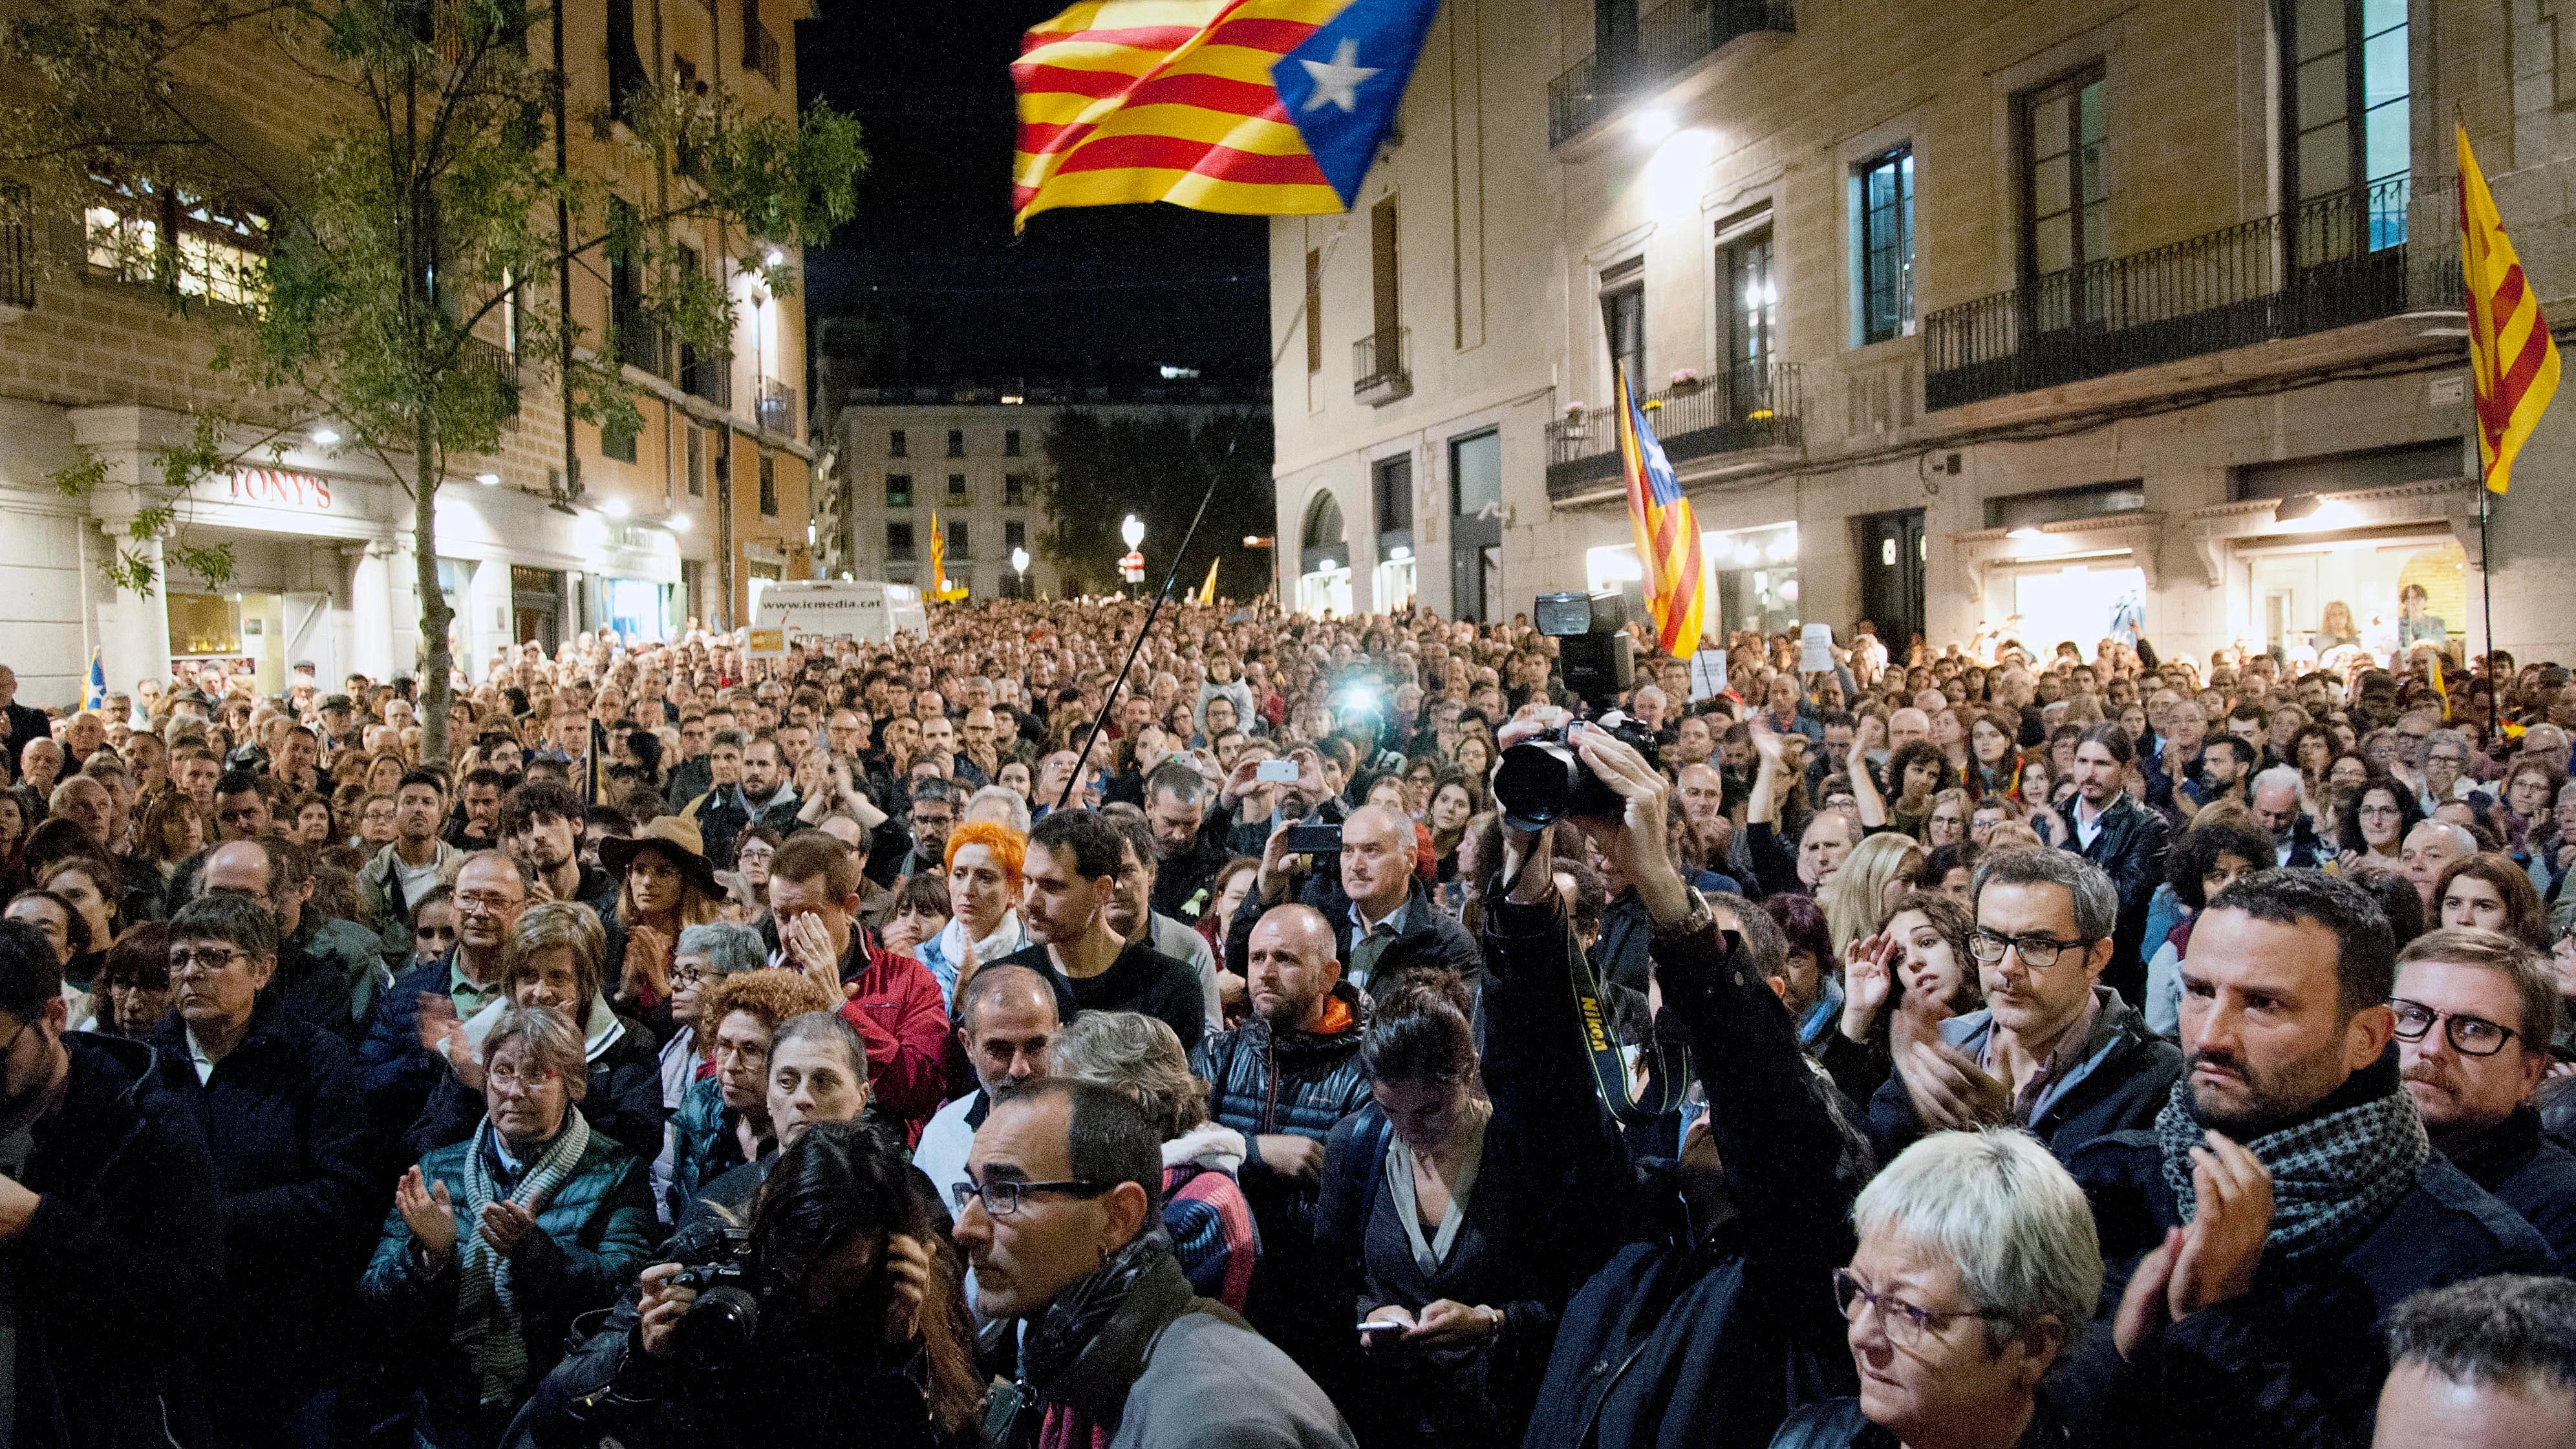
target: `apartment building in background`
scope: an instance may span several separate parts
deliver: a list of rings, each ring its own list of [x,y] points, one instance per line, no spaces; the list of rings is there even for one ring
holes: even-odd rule
[[[1614,448],[1617,378],[1628,377],[1697,511],[1718,629],[1875,622],[1883,635],[1964,641],[1981,626],[2083,645],[2134,626],[2168,652],[2307,642],[2329,602],[2393,620],[2400,588],[2421,582],[2456,640],[2468,635],[2491,580],[2500,645],[2532,657],[2576,658],[2576,620],[2546,602],[2576,586],[2576,432],[2556,408],[2531,442],[2481,549],[2457,247],[2451,115],[2460,109],[2545,310],[2570,321],[2576,262],[2566,184],[2576,169],[2576,52],[2536,0],[2179,0],[1860,9],[1781,0],[1449,0],[1431,34],[1390,142],[1351,214],[1272,222],[1280,588],[1292,607],[1371,613],[1412,600],[1463,618],[1508,619],[1544,590],[1630,586],[1639,574]]]
[[[266,220],[247,210],[167,204],[103,190],[90,211],[0,237],[0,623],[29,701],[75,703],[91,649],[100,648],[113,689],[166,675],[176,661],[218,660],[274,691],[299,662],[333,683],[353,669],[381,678],[417,668],[419,600],[410,496],[372,460],[338,445],[325,421],[272,466],[244,467],[197,485],[181,510],[189,544],[230,543],[235,573],[219,584],[171,568],[151,596],[111,587],[95,564],[110,550],[132,549],[133,500],[120,489],[68,499],[47,478],[89,448],[125,477],[190,426],[190,409],[233,397],[206,327],[173,311],[146,279],[121,276],[116,250],[89,245],[102,228],[138,227],[179,252],[258,248]],[[643,416],[631,435],[577,423],[567,447],[562,405],[501,319],[489,327],[488,363],[519,378],[519,412],[497,457],[455,459],[438,504],[436,577],[455,610],[454,657],[478,679],[499,647],[532,641],[551,649],[580,630],[608,627],[634,640],[670,638],[694,620],[716,628],[742,622],[766,581],[808,576],[812,445],[804,417],[805,331],[802,302],[735,275],[749,242],[686,225],[674,234],[712,275],[730,278],[738,317],[728,357],[675,345],[643,313],[640,270],[613,256],[575,270],[571,309],[589,349],[616,339]],[[636,87],[674,82],[725,86],[752,115],[796,116],[795,28],[809,0],[568,0],[563,21],[570,167],[610,179],[620,204],[649,210],[687,179],[631,157],[613,106]],[[204,108],[289,168],[317,133],[326,97],[247,25],[192,52],[185,103]],[[541,64],[551,27],[530,32]]]

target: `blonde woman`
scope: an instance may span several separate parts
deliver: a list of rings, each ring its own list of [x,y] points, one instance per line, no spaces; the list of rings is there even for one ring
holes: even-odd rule
[[[1853,943],[1876,932],[1887,911],[1908,891],[1926,853],[1920,842],[1898,831],[1885,831],[1865,837],[1818,893],[1819,904],[1823,907],[1837,958]]]

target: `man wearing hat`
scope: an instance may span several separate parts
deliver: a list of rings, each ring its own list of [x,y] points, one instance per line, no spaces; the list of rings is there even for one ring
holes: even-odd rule
[[[332,752],[362,746],[362,736],[354,702],[347,693],[334,693],[323,697],[320,704],[320,732],[328,750]]]

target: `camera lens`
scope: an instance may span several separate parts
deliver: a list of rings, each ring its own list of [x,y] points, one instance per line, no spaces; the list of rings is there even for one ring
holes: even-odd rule
[[[1550,740],[1533,740],[1512,746],[1503,753],[1493,778],[1494,796],[1504,812],[1505,823],[1515,830],[1537,830],[1568,813],[1586,773],[1578,757],[1564,745]]]
[[[701,1367],[726,1363],[736,1359],[749,1348],[757,1328],[759,1306],[751,1292],[740,1285],[728,1283],[706,1289],[673,1328],[674,1347],[684,1363]]]

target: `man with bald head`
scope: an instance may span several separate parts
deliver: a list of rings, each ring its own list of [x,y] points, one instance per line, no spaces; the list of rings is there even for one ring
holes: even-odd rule
[[[1286,815],[1264,849],[1256,894],[1237,909],[1229,935],[1226,968],[1244,974],[1251,936],[1265,912],[1294,899],[1317,910],[1333,929],[1336,954],[1353,984],[1371,995],[1383,996],[1396,977],[1410,969],[1439,966],[1475,980],[1482,969],[1481,953],[1464,928],[1436,908],[1416,873],[1417,839],[1412,820],[1385,806],[1364,806],[1349,813],[1342,825],[1337,872],[1315,867],[1292,897],[1299,858],[1286,850]]]
[[[1238,1028],[1209,1036],[1193,1054],[1193,1073],[1212,1086],[1207,1108],[1211,1120],[1242,1133],[1249,1147],[1238,1178],[1260,1230],[1262,1248],[1246,1304],[1246,1314],[1269,1338],[1305,1363],[1337,1353],[1348,1333],[1350,1300],[1332,1288],[1341,1279],[1315,1262],[1313,1220],[1326,1139],[1336,1124],[1370,1100],[1371,1084],[1359,1061],[1368,1016],[1363,997],[1343,976],[1335,924],[1314,905],[1290,903],[1259,911],[1257,923],[1238,926],[1237,940],[1244,946],[1250,1014]],[[1264,864],[1279,856],[1275,834]],[[1248,899],[1237,921],[1257,913]]]
[[[2438,924],[2439,904],[2434,894],[2443,870],[2453,861],[2477,852],[2476,838],[2462,826],[2436,820],[2424,820],[2411,829],[2400,844],[2400,856],[2403,872],[2415,887],[2424,906],[2427,924]]]
[[[953,1197],[954,1185],[964,1178],[965,1160],[994,1096],[1007,1086],[1050,1074],[1053,1043],[1062,1028],[1059,989],[1045,974],[1024,967],[998,963],[973,973],[956,999],[956,1034],[975,1075],[978,1089],[947,1104],[928,1121],[912,1160],[928,1176],[954,1215],[960,1207]]]

